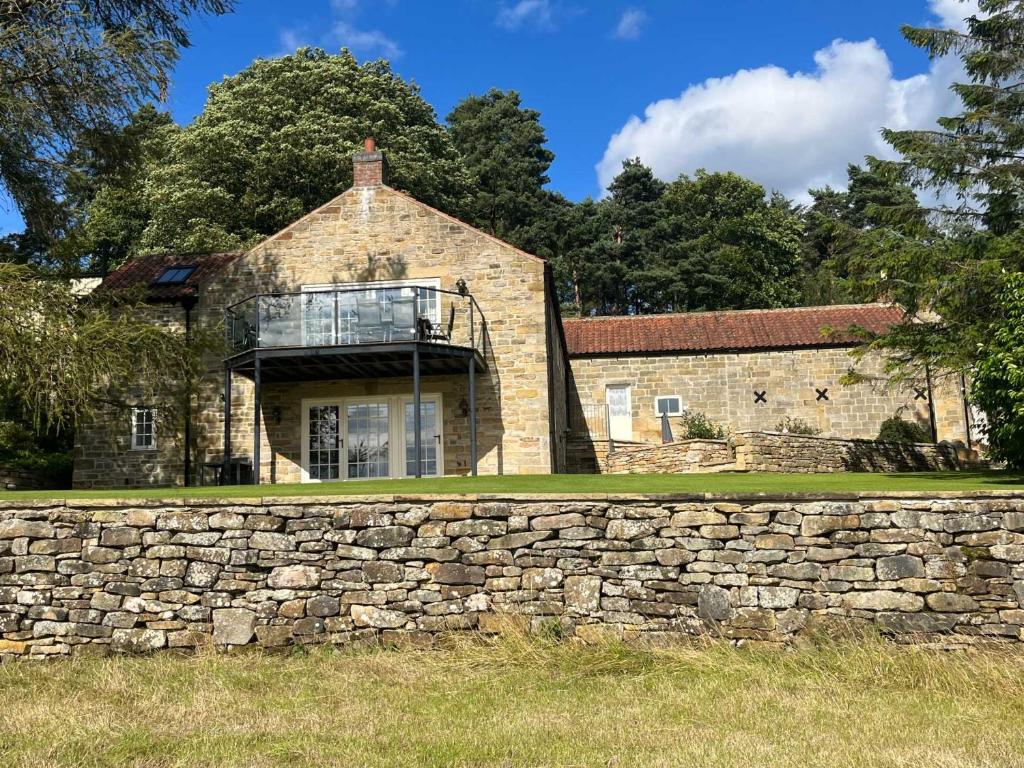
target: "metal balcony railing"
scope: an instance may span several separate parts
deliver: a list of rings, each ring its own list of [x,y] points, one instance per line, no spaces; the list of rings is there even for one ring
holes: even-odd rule
[[[253,295],[225,310],[225,335],[232,355],[256,349],[291,347],[334,347],[356,345],[421,342],[469,348],[484,354],[487,322],[471,294],[419,286],[369,286],[364,287]]]

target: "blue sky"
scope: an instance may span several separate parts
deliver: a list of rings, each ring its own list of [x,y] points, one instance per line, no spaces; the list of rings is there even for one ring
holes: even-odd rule
[[[972,10],[956,0],[785,0],[651,0],[647,2],[528,0],[239,0],[234,14],[198,21],[192,31],[193,46],[179,59],[166,108],[184,125],[202,110],[208,84],[241,70],[254,58],[281,55],[304,43],[334,51],[347,44],[362,59],[387,56],[401,76],[415,81],[442,119],[461,98],[494,87],[519,90],[526,105],[539,110],[555,157],[550,186],[573,199],[599,194],[624,157],[639,156],[666,179],[700,168],[738,171],[798,198],[809,184],[842,184],[846,162],[886,150],[876,139],[879,127],[925,126],[954,106],[946,88],[959,71],[956,62],[933,63],[901,38],[900,24],[955,23]],[[17,215],[0,211],[0,230],[20,229]]]

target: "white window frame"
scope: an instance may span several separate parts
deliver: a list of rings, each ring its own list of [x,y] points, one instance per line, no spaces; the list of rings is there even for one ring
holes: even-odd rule
[[[156,409],[149,407],[133,407],[131,411],[131,444],[130,449],[134,451],[152,451],[157,449]],[[138,416],[143,413],[150,413],[150,437],[149,444],[141,445],[139,441],[141,434],[138,429],[139,425]]]
[[[686,412],[686,407],[681,396],[673,394],[658,394],[653,399],[653,403],[654,415],[659,418],[662,415],[658,407],[658,400],[673,398],[678,400],[679,404],[679,412],[670,412],[666,415],[670,417],[676,417],[681,416]]]

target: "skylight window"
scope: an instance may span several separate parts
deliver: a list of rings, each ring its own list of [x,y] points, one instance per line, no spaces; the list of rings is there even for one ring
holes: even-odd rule
[[[172,265],[164,269],[153,282],[153,285],[178,285],[184,283],[192,274],[196,268],[195,266]]]

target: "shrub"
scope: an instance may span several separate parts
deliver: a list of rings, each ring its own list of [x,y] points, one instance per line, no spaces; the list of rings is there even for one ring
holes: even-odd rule
[[[1024,274],[1017,272],[1007,276],[1005,289],[1001,298],[1001,318],[992,324],[979,351],[980,359],[975,369],[971,388],[973,401],[985,414],[984,434],[988,445],[990,458],[1004,462],[1012,469],[1024,469]]]
[[[789,434],[813,436],[821,434],[821,429],[812,425],[803,419],[790,417],[787,416],[775,426],[775,431]]]
[[[907,421],[896,415],[883,421],[878,437],[879,441],[905,443],[927,443],[932,442],[931,436],[925,428],[917,423]]]
[[[679,419],[682,427],[680,439],[726,440],[730,433],[727,427],[712,421],[701,412],[687,412]]]
[[[28,429],[15,421],[0,421],[0,462],[15,469],[38,473],[56,487],[70,488],[72,480],[72,456],[70,451],[55,450],[40,446],[35,435]]]

